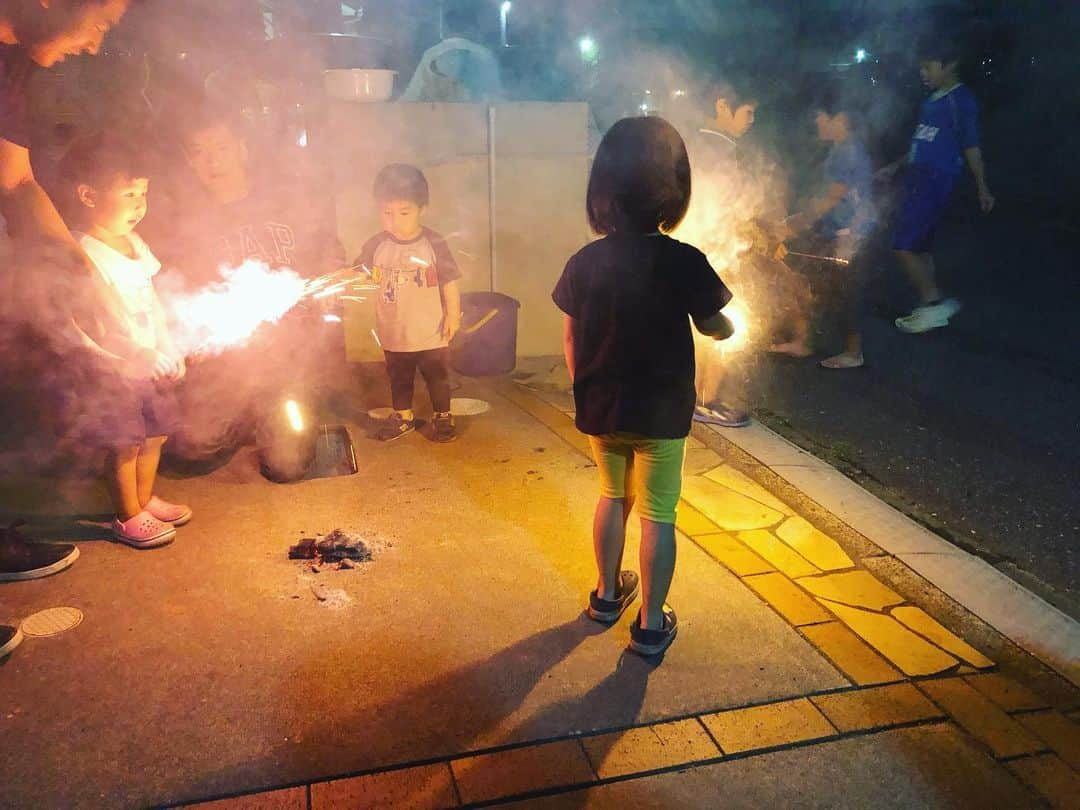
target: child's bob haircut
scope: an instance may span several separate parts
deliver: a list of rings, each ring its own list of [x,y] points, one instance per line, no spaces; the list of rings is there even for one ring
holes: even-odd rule
[[[384,167],[376,177],[373,191],[376,202],[381,203],[399,200],[410,201],[422,208],[429,204],[429,187],[425,176],[419,168],[406,164],[392,164]]]
[[[689,159],[683,139],[671,124],[659,117],[636,117],[619,120],[604,136],[594,159],[587,190],[587,212],[590,225],[596,233],[606,235],[618,232],[648,233],[673,230],[685,217],[691,197],[691,180]]]

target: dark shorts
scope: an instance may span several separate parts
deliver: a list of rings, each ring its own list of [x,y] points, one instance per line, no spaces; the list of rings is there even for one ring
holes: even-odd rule
[[[180,411],[175,393],[171,390],[162,389],[150,381],[131,381],[108,375],[91,384],[70,402],[75,434],[82,443],[101,449],[111,449],[141,445],[147,438],[172,435],[180,428]]]
[[[957,174],[930,169],[916,165],[908,167],[905,178],[905,193],[894,229],[892,249],[921,253],[929,252],[932,247],[937,227],[947,208],[957,178]]]

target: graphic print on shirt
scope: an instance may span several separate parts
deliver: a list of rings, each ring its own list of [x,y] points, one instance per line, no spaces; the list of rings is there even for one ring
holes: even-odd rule
[[[295,257],[294,250],[296,243],[294,232],[288,225],[268,221],[260,226],[246,225],[235,232],[221,238],[221,247],[232,263],[237,266],[248,260],[256,260],[273,267],[295,266]]]
[[[923,124],[919,124],[914,135],[914,139],[929,142],[933,142],[940,131],[938,127],[931,126]]]

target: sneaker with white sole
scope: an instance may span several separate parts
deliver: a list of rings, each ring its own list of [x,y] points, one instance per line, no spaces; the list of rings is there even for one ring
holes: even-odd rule
[[[415,431],[416,427],[416,423],[415,419],[411,420],[404,419],[401,414],[395,411],[390,416],[384,423],[377,433],[376,438],[380,441],[386,442],[393,441]]]
[[[193,513],[190,507],[186,505],[170,503],[154,495],[147,504],[146,511],[162,522],[170,523],[174,526],[183,526],[191,520]]]
[[[72,544],[39,542],[27,539],[17,530],[23,521],[19,521],[0,530],[0,582],[32,580],[52,575],[70,567],[79,556],[79,549]]]
[[[176,531],[173,525],[163,522],[155,517],[148,511],[144,510],[126,521],[121,521],[118,517],[113,520],[111,528],[114,536],[118,541],[135,548],[144,549],[155,548],[169,544],[174,540]]]
[[[20,644],[23,639],[23,634],[19,628],[5,625],[0,625],[0,660],[8,655]]]
[[[955,298],[946,298],[936,303],[917,307],[908,315],[896,319],[895,324],[898,329],[909,334],[918,334],[947,326],[951,318],[961,310],[961,303]]]

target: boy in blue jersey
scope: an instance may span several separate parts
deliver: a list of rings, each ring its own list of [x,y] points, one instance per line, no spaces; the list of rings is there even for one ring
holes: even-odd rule
[[[991,212],[995,201],[987,184],[979,141],[976,101],[971,91],[957,79],[957,48],[946,43],[935,43],[923,50],[920,66],[921,79],[933,92],[923,104],[908,156],[881,171],[890,176],[906,161],[905,196],[895,228],[892,245],[900,263],[917,290],[921,302],[909,315],[895,319],[896,326],[906,333],[921,333],[948,325],[949,319],[960,310],[960,302],[944,296],[937,284],[932,249],[935,230],[943,215],[955,184],[966,162],[976,182],[981,211]]]

